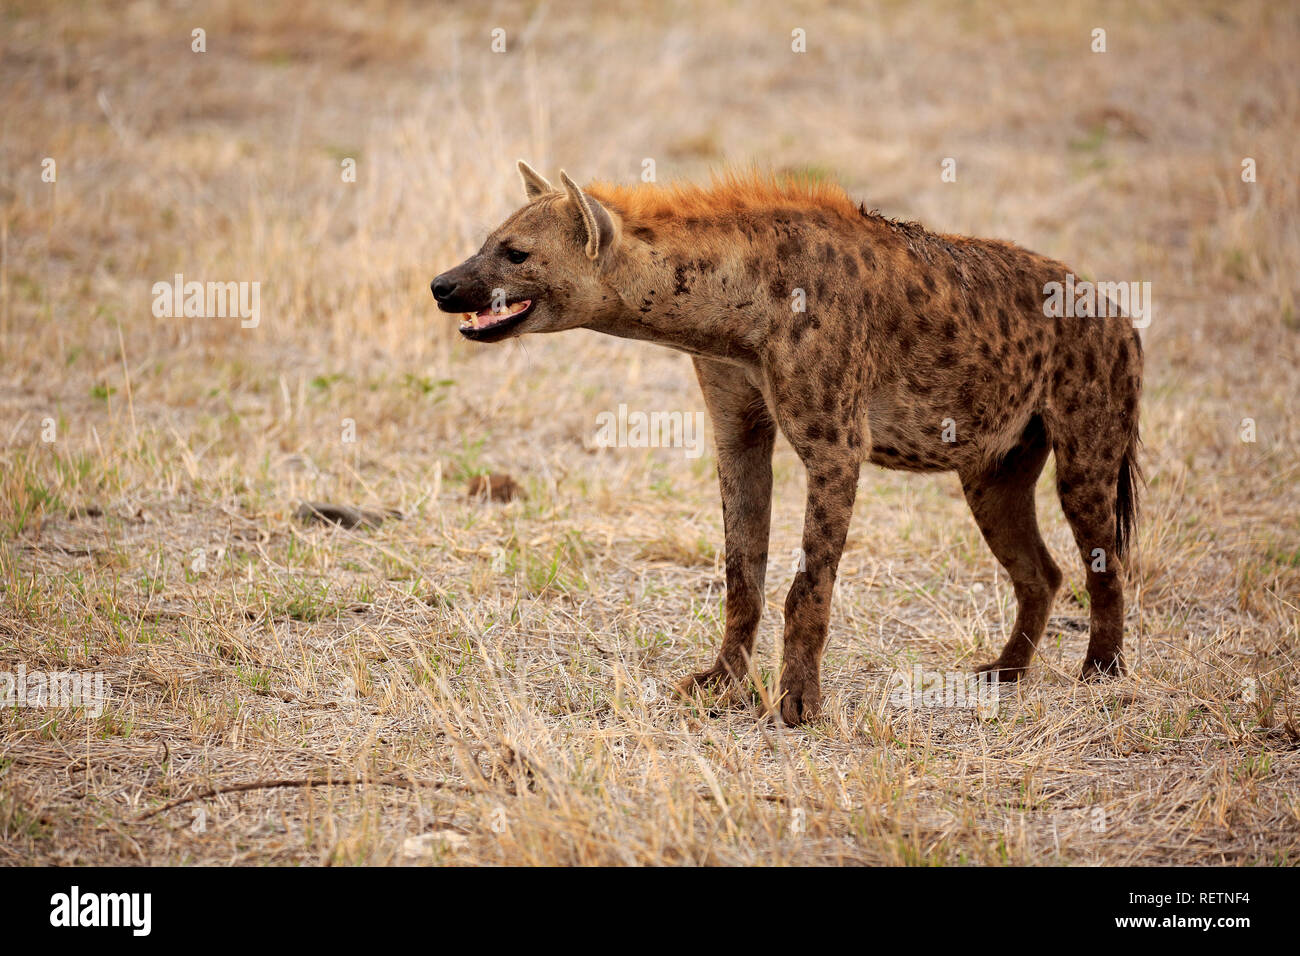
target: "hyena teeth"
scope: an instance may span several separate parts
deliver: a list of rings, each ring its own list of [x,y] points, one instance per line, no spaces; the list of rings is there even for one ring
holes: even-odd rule
[[[459,320],[459,324],[462,329],[485,329],[493,326],[508,318],[519,315],[527,310],[532,304],[532,300],[526,299],[511,304],[482,310],[475,313],[469,312],[462,313]]]
[[[485,309],[475,314],[467,313],[461,324],[463,325],[479,329],[489,328],[508,318],[518,315],[527,310],[531,304],[531,300],[522,300],[506,306],[494,307],[490,309]]]

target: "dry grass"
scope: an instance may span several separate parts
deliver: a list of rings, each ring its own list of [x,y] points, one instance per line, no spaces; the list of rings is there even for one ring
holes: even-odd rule
[[[0,669],[101,671],[112,692],[104,713],[13,707],[0,714],[0,863],[1296,863],[1300,857],[1300,755],[1297,751],[1298,385],[1300,22],[1288,5],[1115,3],[1086,14],[988,4],[835,6],[765,2],[707,12],[645,3],[582,16],[555,5],[413,6],[374,1],[347,11],[325,4],[225,2],[195,13],[159,3],[5,5],[0,54]],[[1086,640],[1081,571],[1046,477],[1039,491],[1046,536],[1069,576],[1032,679],[1003,698],[998,717],[891,706],[887,676],[898,667],[954,670],[997,651],[1015,602],[963,504],[955,477],[864,472],[825,669],[826,719],[797,731],[767,723],[754,699],[723,701],[709,714],[664,699],[669,682],[709,661],[721,628],[722,538],[711,453],[591,449],[596,414],[616,408],[702,410],[685,357],[584,332],[470,348],[428,301],[428,278],[461,258],[517,200],[516,156],[584,178],[630,180],[652,156],[662,180],[700,177],[725,159],[834,176],[871,204],[942,230],[1010,237],[1097,276],[1154,283],[1144,418],[1149,486],[1130,621],[1132,677],[1098,688],[1072,680]],[[178,273],[201,280],[262,282],[262,321],[153,318],[150,285]],[[768,610],[758,648],[768,681],[778,658],[779,612],[802,511],[803,469],[780,448]],[[302,498],[400,510],[405,517],[357,532],[303,525],[292,516]],[[529,497],[507,504],[466,500],[466,478],[488,468],[517,476]],[[332,783],[212,795],[139,819],[168,802],[237,784],[326,778]],[[1108,54],[1088,52],[1092,27],[1108,29]],[[789,53],[792,27],[808,30],[808,54]],[[509,53],[489,52],[495,26],[508,29]],[[1259,182],[1240,182],[1242,157],[1258,160]],[[939,181],[945,156],[958,159],[958,183]],[[192,28],[206,28],[208,53],[190,52]],[[57,159],[57,183],[40,181],[41,158]],[[340,181],[346,157],[358,161],[358,182]],[[1245,417],[1257,422],[1257,443],[1239,440]]]

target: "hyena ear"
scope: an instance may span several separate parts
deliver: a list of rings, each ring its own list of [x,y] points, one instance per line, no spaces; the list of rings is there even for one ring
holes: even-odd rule
[[[579,211],[585,235],[585,253],[591,259],[596,260],[601,252],[612,244],[616,236],[615,225],[610,215],[599,202],[582,191],[563,169],[559,174],[569,196]]]
[[[517,165],[523,183],[526,199],[530,201],[540,196],[553,191],[551,184],[524,161],[520,159]]]

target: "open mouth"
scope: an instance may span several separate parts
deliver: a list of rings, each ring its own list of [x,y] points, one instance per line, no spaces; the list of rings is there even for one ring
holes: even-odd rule
[[[512,303],[501,309],[485,309],[475,313],[463,313],[459,328],[462,335],[473,340],[482,340],[494,338],[517,325],[530,313],[533,307],[533,300],[526,299]]]

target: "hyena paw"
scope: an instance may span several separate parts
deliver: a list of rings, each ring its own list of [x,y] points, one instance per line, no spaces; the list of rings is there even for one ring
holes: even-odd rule
[[[681,680],[677,685],[677,693],[684,698],[690,698],[699,690],[710,690],[719,691],[730,687],[736,679],[732,672],[720,662],[705,671],[694,673]]]
[[[1012,665],[1004,664],[999,658],[976,668],[976,673],[981,674],[989,673],[995,681],[1006,683],[1011,683],[1019,680],[1027,673],[1027,666],[1021,665]]]
[[[817,719],[821,712],[821,694],[818,680],[801,680],[783,679],[780,686],[779,713],[782,723],[791,726]]]
[[[1089,656],[1085,661],[1079,678],[1084,681],[1090,681],[1113,677],[1122,677],[1127,672],[1122,655],[1118,653],[1111,657],[1100,658]]]

